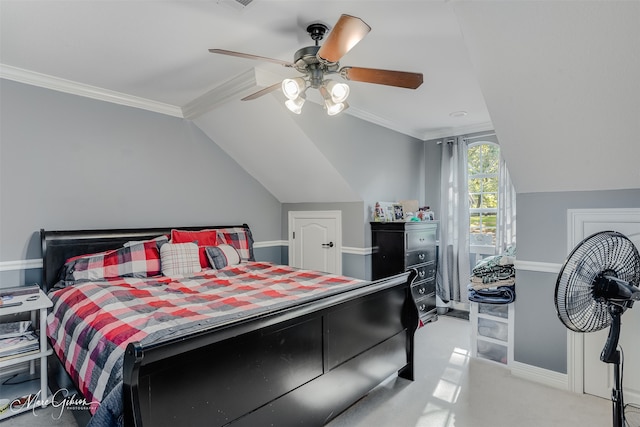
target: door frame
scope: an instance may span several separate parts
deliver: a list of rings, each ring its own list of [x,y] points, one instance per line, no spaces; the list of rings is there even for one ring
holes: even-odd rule
[[[334,244],[337,250],[335,252],[336,260],[335,258],[337,274],[342,274],[342,211],[336,210],[329,210],[325,211],[288,211],[288,248],[289,264],[290,266],[295,264],[295,242],[293,238],[294,225],[295,219],[334,219],[336,224],[336,236]]]
[[[585,223],[593,223],[593,222],[606,224],[610,223],[631,222],[636,223],[640,213],[640,208],[596,208],[594,209],[568,209],[568,238],[567,245],[568,249],[567,254],[569,254],[584,238],[589,237],[585,234],[584,227]],[[568,385],[569,390],[579,393],[584,394],[584,334],[568,330],[567,349],[567,363]]]

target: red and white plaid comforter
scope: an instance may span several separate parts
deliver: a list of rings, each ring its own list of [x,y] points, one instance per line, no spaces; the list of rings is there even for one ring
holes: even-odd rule
[[[110,279],[106,281],[84,282],[53,291],[49,295],[55,305],[47,319],[47,333],[52,342],[54,350],[64,363],[66,369],[88,401],[101,402],[113,388],[122,382],[123,355],[128,342],[139,341],[146,344],[174,337],[200,328],[297,304],[362,286],[365,282],[356,279],[262,262],[250,262],[218,270],[208,270],[187,278],[173,279],[167,277]],[[97,404],[90,409],[93,414],[97,408]]]

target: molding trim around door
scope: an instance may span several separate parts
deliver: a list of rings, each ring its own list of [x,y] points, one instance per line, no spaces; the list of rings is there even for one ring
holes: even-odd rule
[[[584,239],[588,237],[585,233],[585,225],[588,223],[597,223],[606,224],[609,229],[609,224],[616,223],[636,223],[640,222],[640,208],[600,208],[596,209],[567,209],[567,255]],[[567,330],[567,373],[569,390],[578,393],[584,393],[584,334],[579,333]]]
[[[293,237],[294,223],[294,219],[331,219],[335,220],[336,228],[336,240],[335,244],[339,250],[335,261],[336,265],[337,274],[342,274],[342,252],[344,248],[342,246],[342,211],[338,210],[329,210],[325,211],[288,211],[288,253],[289,265],[294,266],[295,264],[295,243]]]

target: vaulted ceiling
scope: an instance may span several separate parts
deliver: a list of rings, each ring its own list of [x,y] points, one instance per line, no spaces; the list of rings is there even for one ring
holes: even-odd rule
[[[348,114],[422,140],[495,128],[519,192],[631,188],[640,187],[640,54],[640,2],[626,1],[343,0],[159,1],[22,1],[0,0],[0,77],[87,96],[194,120],[213,140],[230,153],[282,201],[298,200],[297,190],[275,175],[265,176],[243,146],[250,143],[232,130],[260,123],[266,128],[278,129],[279,138],[273,138],[274,150],[287,150],[304,165],[318,167],[332,176],[343,200],[358,198],[313,145],[313,136],[301,134],[285,108],[272,108],[283,100],[278,92],[243,103],[238,99],[297,72],[275,64],[209,53],[208,48],[223,48],[291,62],[295,50],[313,44],[305,29],[309,23],[322,22],[331,27],[343,13],[361,17],[373,30],[339,61],[344,65],[422,72],[425,81],[416,91],[351,81]],[[293,150],[282,146],[282,137],[302,142]],[[318,201],[332,195],[318,195]],[[468,114],[456,117],[458,110]]]

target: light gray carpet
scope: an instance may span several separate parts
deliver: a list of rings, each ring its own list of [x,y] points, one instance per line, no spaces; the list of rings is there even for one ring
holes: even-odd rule
[[[469,355],[470,333],[468,321],[441,315],[439,320],[419,330],[416,336],[416,380],[413,382],[393,377],[331,422],[327,427],[555,427],[605,427],[611,425],[611,402],[606,400],[556,389],[511,376],[508,369],[486,361],[471,359]],[[3,427],[35,427],[54,426],[77,427],[71,412],[50,407],[19,415],[2,422]],[[640,423],[630,425],[640,427]]]
[[[611,425],[610,401],[586,395],[580,395],[546,386],[515,377],[503,366],[470,357],[470,327],[468,321],[448,316],[440,316],[438,321],[418,330],[416,337],[416,380],[412,382],[396,378],[376,389],[329,424],[328,427],[364,427],[377,426],[416,427],[524,427],[605,427]]]

